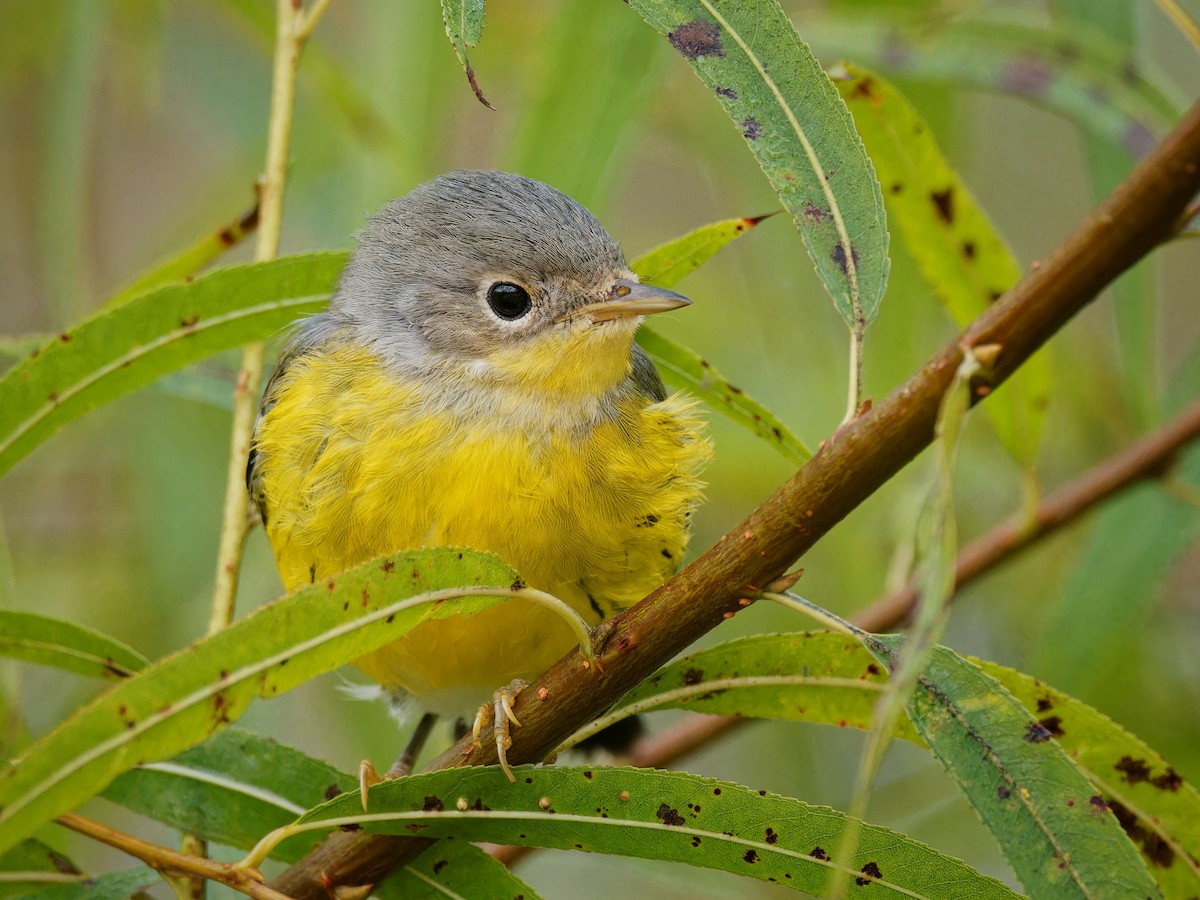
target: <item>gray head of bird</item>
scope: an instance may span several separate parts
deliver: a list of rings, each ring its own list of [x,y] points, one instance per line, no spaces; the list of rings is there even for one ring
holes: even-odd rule
[[[617,244],[588,210],[561,192],[536,180],[497,171],[455,171],[423,184],[383,207],[366,225],[320,328],[349,329],[356,340],[371,347],[386,363],[413,374],[490,382],[561,393],[598,392],[629,376],[633,334],[644,315],[679,308],[690,301],[671,291],[638,283]]]

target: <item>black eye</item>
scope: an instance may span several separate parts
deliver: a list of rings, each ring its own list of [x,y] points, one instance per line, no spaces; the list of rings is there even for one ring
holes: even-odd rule
[[[529,312],[532,306],[530,296],[524,288],[512,283],[504,282],[496,282],[488,290],[487,299],[492,310],[501,318],[507,320],[515,320],[521,318]]]

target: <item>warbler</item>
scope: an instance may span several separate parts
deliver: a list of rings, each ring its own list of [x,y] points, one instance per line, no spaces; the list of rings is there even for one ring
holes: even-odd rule
[[[653,363],[633,339],[643,316],[688,305],[678,293],[638,283],[616,243],[592,214],[570,197],[539,181],[495,171],[454,171],[419,186],[370,217],[326,311],[300,322],[265,391],[254,435],[248,480],[285,586],[291,591],[390,552],[425,547],[467,547],[497,553],[530,586],[558,596],[593,625],[644,597],[675,571],[688,544],[690,515],[702,496],[699,474],[711,450],[691,400],[668,394]],[[400,639],[354,663],[395,696],[412,695],[428,712],[455,717],[470,713],[505,684],[537,677],[579,641],[561,615],[527,600],[515,599],[478,612],[424,621]]]

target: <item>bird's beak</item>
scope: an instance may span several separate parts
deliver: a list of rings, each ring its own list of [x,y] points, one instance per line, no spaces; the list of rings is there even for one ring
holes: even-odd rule
[[[609,299],[585,306],[572,312],[569,317],[573,318],[580,314],[588,314],[595,323],[626,317],[640,316],[677,309],[689,305],[691,300],[675,292],[625,279],[618,279]]]

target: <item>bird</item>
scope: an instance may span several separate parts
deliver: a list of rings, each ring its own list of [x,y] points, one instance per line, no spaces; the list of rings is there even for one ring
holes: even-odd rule
[[[385,554],[427,547],[466,547],[496,554],[519,573],[524,583],[568,603],[592,627],[649,594],[677,570],[688,543],[692,514],[702,499],[701,472],[713,452],[693,398],[667,392],[653,362],[633,339],[644,316],[688,306],[683,295],[637,281],[615,240],[583,205],[544,182],[493,170],[458,170],[421,184],[369,217],[326,309],[298,322],[262,397],[246,479],[286,589],[294,591]],[[512,696],[579,643],[563,617],[528,600],[514,599],[478,612],[422,621],[404,636],[353,663],[394,697],[415,701],[427,715],[463,720],[475,709],[477,731],[493,697],[504,701],[494,706],[498,756],[506,774]]]

